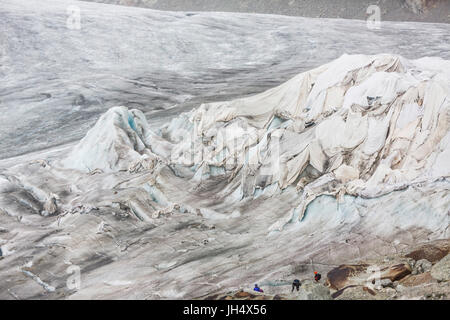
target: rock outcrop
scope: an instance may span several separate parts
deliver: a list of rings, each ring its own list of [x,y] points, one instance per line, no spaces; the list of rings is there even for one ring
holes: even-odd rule
[[[431,276],[437,280],[440,281],[450,281],[450,255],[448,255],[434,265],[431,269]]]
[[[332,299],[330,291],[327,287],[320,283],[317,283],[313,281],[308,280],[303,282],[298,293],[295,293],[293,299],[298,300],[330,300]]]
[[[359,281],[353,280],[351,279],[364,272],[365,273],[367,269],[368,265],[366,264],[359,265],[343,265],[333,269],[327,273],[327,283],[331,288],[335,290],[339,290],[353,285],[358,284]]]
[[[393,282],[396,281],[403,279],[404,277],[412,273],[411,267],[407,264],[405,263],[401,263],[401,264],[394,265],[387,268],[381,271],[381,279],[388,279]]]
[[[450,241],[448,240],[436,241],[438,242],[424,244],[419,246],[413,250],[407,253],[405,256],[412,259],[416,261],[422,260],[424,259],[431,262],[431,263],[435,263],[439,261],[447,255],[450,251]]]

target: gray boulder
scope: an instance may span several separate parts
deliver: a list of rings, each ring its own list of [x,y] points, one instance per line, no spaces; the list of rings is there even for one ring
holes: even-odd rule
[[[320,283],[318,283],[311,281],[303,281],[299,291],[294,298],[294,299],[299,300],[332,300],[331,294],[329,288]]]
[[[55,196],[53,195],[51,195],[46,201],[44,204],[44,209],[41,213],[42,216],[49,216],[54,215],[57,211],[57,200]]]
[[[380,285],[384,288],[390,287],[393,288],[394,286],[393,282],[389,279],[385,278],[387,279],[383,279],[380,281]]]
[[[431,276],[437,280],[440,281],[449,281],[450,279],[450,254],[446,256],[434,265],[431,269]]]
[[[333,296],[336,300],[382,300],[393,299],[397,293],[395,289],[391,288],[386,288],[382,290],[373,290],[364,286],[354,285],[340,290],[334,293]]]
[[[432,263],[425,259],[418,260],[415,264],[414,268],[416,269],[418,273],[422,273],[430,271],[432,267]]]

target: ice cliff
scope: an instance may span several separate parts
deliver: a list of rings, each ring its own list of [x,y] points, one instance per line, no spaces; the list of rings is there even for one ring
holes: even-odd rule
[[[198,108],[181,115],[154,133],[150,130],[143,114],[136,110],[129,111],[123,107],[112,109],[102,116],[96,125],[63,162],[67,167],[85,170],[100,169],[104,171],[127,170],[145,161],[151,161],[150,168],[158,158],[174,170],[178,176],[185,177],[201,183],[213,177],[224,177],[228,182],[219,195],[234,204],[244,198],[256,198],[263,193],[271,195],[279,194],[287,188],[295,187],[302,202],[286,218],[274,224],[273,229],[280,229],[288,221],[302,218],[309,203],[321,195],[334,195],[340,200],[345,194],[367,198],[373,198],[414,185],[421,185],[447,178],[450,172],[450,123],[450,62],[436,58],[427,58],[411,61],[395,55],[344,55],[338,59],[316,69],[300,74],[283,84],[260,94],[236,100],[203,104]]]

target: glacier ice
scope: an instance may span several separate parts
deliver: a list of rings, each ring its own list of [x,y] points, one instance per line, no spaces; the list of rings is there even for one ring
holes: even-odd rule
[[[243,190],[254,189],[244,195],[261,194],[258,190],[276,182],[282,190],[296,183],[299,190],[303,190],[305,198],[323,193],[334,194],[341,193],[367,197],[376,197],[392,190],[392,186],[406,186],[418,181],[425,182],[448,177],[447,139],[449,128],[449,62],[439,59],[407,60],[396,55],[356,56],[345,55],[331,63],[297,76],[280,86],[257,95],[232,101],[204,104],[183,118],[183,123],[175,120],[162,131],[169,137],[177,136],[178,130],[189,128],[184,136],[172,141],[176,152],[171,155],[172,163],[185,163],[186,158],[193,159],[193,163],[202,164],[196,176],[205,171],[205,166],[222,167],[235,179],[240,179],[243,185],[237,183]],[[323,176],[329,177],[323,186],[314,186],[318,178],[306,174],[298,181],[309,164]],[[438,64],[443,66],[439,69],[434,68]]]
[[[302,200],[294,215],[301,219],[309,203],[321,195],[332,195],[341,197],[346,194],[372,198],[418,183],[429,183],[449,176],[448,143],[450,100],[450,62],[438,58],[432,59],[407,60],[399,56],[384,54],[375,56],[345,55],[330,63],[299,75],[279,86],[257,95],[230,101],[203,104],[199,107],[174,119],[155,134],[140,111],[120,107],[112,108],[106,113],[62,162],[64,167],[86,171],[98,169],[107,172],[126,170],[137,172],[153,169],[159,161],[181,174],[180,167],[195,169],[191,180],[201,184],[212,179],[228,179],[228,185],[221,191],[221,196],[238,201],[250,197],[258,198],[266,189],[277,185],[280,192],[289,187],[296,187]]]
[[[104,172],[109,172],[123,170],[139,171],[142,166],[145,170],[153,168],[158,160],[158,158],[148,147],[152,138],[146,119],[142,112],[138,110],[129,110],[125,107],[114,107],[100,117],[96,124],[62,162],[63,167],[90,172],[98,169]]]
[[[329,266],[394,252],[421,241],[449,238],[450,199],[449,195],[450,61],[434,58],[410,60],[394,55],[347,55],[320,67],[298,75],[281,85],[256,95],[229,101],[205,103],[190,111],[179,115],[160,128],[151,128],[142,112],[122,106],[108,110],[80,142],[62,157],[19,164],[4,171],[0,179],[0,216],[13,231],[18,222],[22,232],[2,247],[10,256],[20,252],[30,256],[28,242],[39,234],[41,248],[48,246],[66,260],[80,262],[88,271],[91,265],[101,266],[83,274],[83,288],[71,298],[114,298],[132,295],[138,298],[174,298],[173,293],[163,291],[168,287],[179,288],[179,297],[192,298],[223,288],[230,289],[246,284],[291,276],[290,266],[297,264],[320,265],[324,270]],[[119,274],[117,285],[111,286],[111,274]],[[51,268],[62,268],[57,262]]]

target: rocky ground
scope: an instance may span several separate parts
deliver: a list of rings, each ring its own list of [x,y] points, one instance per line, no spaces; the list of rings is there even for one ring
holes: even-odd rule
[[[368,6],[375,5],[380,7],[381,19],[385,21],[410,21],[450,23],[450,2],[445,0],[332,0],[229,0],[225,1],[219,0],[139,0],[86,0],[106,3],[145,7],[154,9],[176,11],[213,11],[258,13],[323,18],[366,19]]]
[[[303,280],[299,291],[291,292],[291,283],[287,281],[275,287],[268,288],[269,293],[259,293],[245,289],[209,295],[199,299],[212,300],[317,300],[413,300],[450,300],[450,240],[441,240],[426,243],[405,251],[400,254],[381,257],[367,261],[362,261],[352,264],[338,266],[329,271],[324,279],[318,282],[310,280]]]

